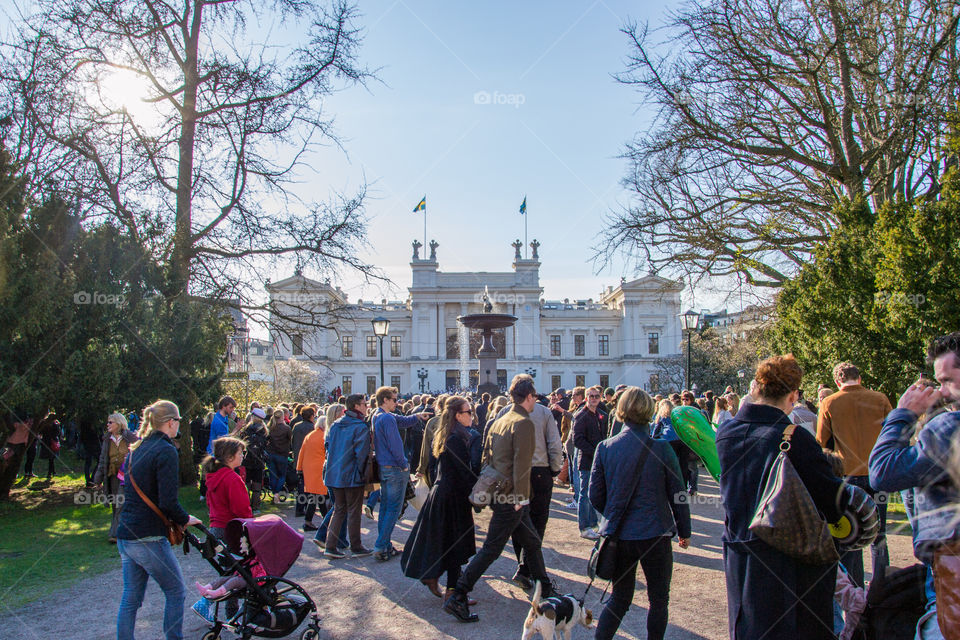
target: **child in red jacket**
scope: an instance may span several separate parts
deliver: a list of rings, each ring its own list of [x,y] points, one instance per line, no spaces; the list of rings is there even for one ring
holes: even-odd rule
[[[232,437],[223,437],[215,440],[213,456],[207,456],[203,463],[203,469],[206,475],[207,494],[206,499],[209,511],[209,528],[212,534],[223,540],[227,523],[234,518],[252,518],[252,512],[243,474],[244,470],[241,465],[245,450],[245,444],[242,440]]]

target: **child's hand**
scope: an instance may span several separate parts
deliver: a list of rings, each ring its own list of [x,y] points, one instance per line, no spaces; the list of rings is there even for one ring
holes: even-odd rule
[[[192,526],[200,524],[203,522],[191,514],[188,519],[188,521],[185,526]]]

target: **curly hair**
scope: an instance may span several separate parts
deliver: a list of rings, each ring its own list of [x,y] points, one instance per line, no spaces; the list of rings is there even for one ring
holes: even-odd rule
[[[765,399],[778,400],[799,388],[803,373],[801,368],[792,354],[781,356],[772,356],[762,361],[758,366],[756,371],[755,380],[758,386],[758,394]]]

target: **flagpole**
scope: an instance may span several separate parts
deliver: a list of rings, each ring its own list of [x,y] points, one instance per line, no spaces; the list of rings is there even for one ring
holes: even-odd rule
[[[524,255],[527,256],[528,248],[528,244],[527,223],[528,213],[525,207],[524,216],[524,233],[525,237],[524,244]],[[524,203],[526,203],[526,196],[524,199]]]
[[[424,253],[426,258],[427,244],[427,212],[425,207],[423,212],[424,218]]]

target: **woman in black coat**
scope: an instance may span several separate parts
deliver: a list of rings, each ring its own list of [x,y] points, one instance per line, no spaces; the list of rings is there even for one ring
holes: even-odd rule
[[[468,500],[479,470],[472,466],[469,445],[472,435],[469,428],[472,424],[473,412],[469,401],[461,397],[452,397],[447,400],[433,439],[433,454],[438,460],[437,478],[421,509],[404,549],[401,559],[401,567],[405,576],[421,580],[437,597],[444,597],[437,582],[442,573],[447,573],[447,596],[451,592],[460,576],[461,568],[476,552],[472,506]]]
[[[797,399],[802,371],[793,356],[770,357],[759,364],[755,380],[759,390],[752,403],[741,407],[735,417],[721,425],[716,440],[721,469],[720,488],[726,515],[723,539],[723,551],[728,600],[729,632],[731,640],[755,640],[762,637],[780,640],[833,640],[833,600],[837,570],[836,563],[821,565],[806,564],[771,547],[754,535],[749,527],[774,462],[779,454],[784,431],[791,423],[787,417]],[[818,509],[829,522],[836,522],[841,514],[842,481],[832,473],[831,465],[812,435],[802,427],[792,434],[788,456]]]

